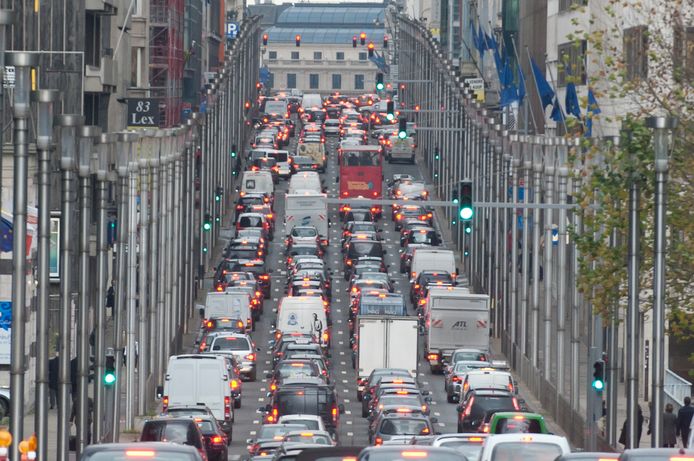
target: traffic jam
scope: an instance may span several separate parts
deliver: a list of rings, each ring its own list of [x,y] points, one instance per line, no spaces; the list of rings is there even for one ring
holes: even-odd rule
[[[554,460],[571,452],[566,438],[551,434],[542,415],[528,408],[505,361],[493,358],[490,345],[490,303],[487,295],[474,293],[441,233],[434,208],[428,205],[430,192],[415,161],[417,145],[416,125],[396,116],[393,100],[382,100],[374,93],[351,98],[337,94],[326,97],[289,90],[268,93],[260,98],[254,135],[241,154],[231,220],[222,224],[234,234],[218,249],[210,291],[199,299],[200,326],[185,354],[170,357],[161,394],[162,414],[147,420],[137,443],[129,445],[130,454],[142,449],[140,442],[153,442],[150,459],[254,460],[356,460],[383,461],[421,459],[448,461],[493,460]],[[183,444],[191,458],[176,455],[157,441]],[[382,205],[377,199],[396,199],[395,205]],[[580,459],[617,459],[612,454]]]

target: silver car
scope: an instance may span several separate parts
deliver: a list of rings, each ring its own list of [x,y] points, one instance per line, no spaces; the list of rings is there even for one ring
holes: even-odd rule
[[[461,385],[465,378],[466,374],[470,371],[482,368],[487,368],[491,366],[489,362],[465,360],[466,361],[460,361],[449,367],[444,372],[444,380],[447,397],[447,401],[450,403],[454,403],[458,401]]]
[[[213,354],[228,354],[234,356],[239,367],[240,374],[245,376],[251,381],[255,381],[257,376],[256,365],[257,356],[254,344],[249,335],[233,333],[222,333],[214,337],[209,350]]]

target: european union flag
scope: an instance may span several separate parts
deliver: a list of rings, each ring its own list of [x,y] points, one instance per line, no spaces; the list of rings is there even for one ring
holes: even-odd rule
[[[0,216],[0,251],[5,252],[11,252],[13,248],[13,223],[5,218]]]
[[[575,85],[574,83],[568,83],[566,87],[565,103],[566,113],[572,115],[579,119],[581,118],[581,114],[580,107]]]
[[[547,105],[553,104],[553,102],[555,95],[554,91],[550,85],[545,78],[541,70],[532,58],[530,58],[532,71],[536,82],[538,92],[542,101],[543,109],[546,109]]]

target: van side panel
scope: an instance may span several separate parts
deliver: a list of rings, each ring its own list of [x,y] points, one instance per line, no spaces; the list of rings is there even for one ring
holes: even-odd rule
[[[213,363],[207,363],[203,362],[199,364],[197,375],[199,377],[198,381],[197,396],[200,402],[205,402],[212,411],[215,417],[219,420],[224,420],[224,395],[225,397],[224,386],[228,386],[227,381],[221,380],[219,364],[217,362]]]

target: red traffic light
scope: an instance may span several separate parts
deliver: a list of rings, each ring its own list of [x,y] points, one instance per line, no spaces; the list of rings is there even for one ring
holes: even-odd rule
[[[268,34],[263,34],[262,38],[262,42],[265,47],[268,43],[268,38],[269,38]]]
[[[387,36],[384,36],[383,43],[383,48],[385,49],[389,48],[388,47],[389,40]]]
[[[366,34],[365,32],[361,32],[360,35],[360,41],[361,45],[364,45],[365,43],[366,38]]]
[[[374,55],[375,46],[373,42],[369,42],[368,46],[367,47],[368,51],[368,55],[369,57],[373,57]]]
[[[357,46],[357,37],[356,35],[352,37],[352,44],[353,48],[356,48]]]
[[[251,104],[250,101],[246,101],[244,105],[244,108],[247,110],[251,108]]]
[[[301,35],[297,34],[295,37],[296,46],[299,47],[301,42]]]
[[[256,85],[255,86],[258,91],[261,87],[262,86],[260,82],[256,82]]]

